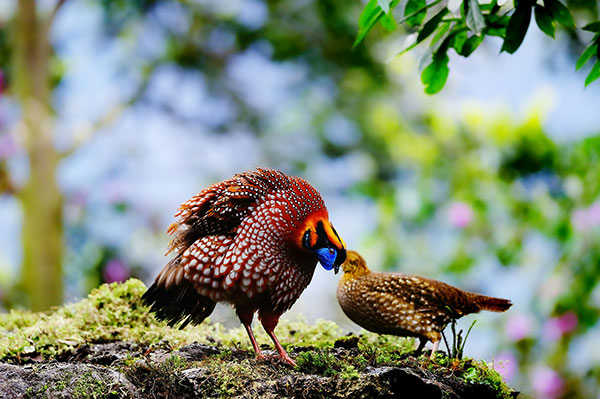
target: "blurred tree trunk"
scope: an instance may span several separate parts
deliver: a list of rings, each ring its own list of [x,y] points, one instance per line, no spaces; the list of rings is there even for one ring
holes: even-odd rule
[[[62,257],[63,251],[62,198],[56,179],[56,173],[60,156],[53,142],[54,116],[51,107],[51,84],[49,63],[51,55],[49,28],[54,15],[44,18],[38,17],[35,0],[18,0],[16,18],[13,34],[14,66],[14,88],[20,103],[22,112],[21,129],[29,163],[29,174],[28,181],[18,192],[23,216],[22,233],[23,259],[20,285],[30,300],[29,304],[32,310],[42,310],[61,303],[63,299]],[[63,3],[59,1],[57,8]]]

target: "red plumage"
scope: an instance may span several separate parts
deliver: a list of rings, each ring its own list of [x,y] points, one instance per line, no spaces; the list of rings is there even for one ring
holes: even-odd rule
[[[227,180],[210,186],[183,204],[175,216],[179,218],[167,231],[174,236],[167,252],[176,251],[176,256],[160,273],[144,298],[161,319],[169,320],[172,325],[180,321],[198,323],[211,313],[216,302],[224,301],[232,304],[245,327],[258,354],[262,356],[253,336],[250,326],[254,313],[258,312],[261,321],[285,361],[294,364],[279,344],[273,332],[281,314],[290,308],[310,282],[317,263],[316,251],[324,247],[336,250],[335,266],[341,264],[345,258],[344,244],[328,221],[328,214],[323,200],[317,190],[303,179],[287,176],[281,172],[268,169],[258,169],[254,171],[238,174]]]

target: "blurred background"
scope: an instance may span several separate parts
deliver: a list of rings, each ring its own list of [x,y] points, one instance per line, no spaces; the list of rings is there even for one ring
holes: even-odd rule
[[[441,279],[465,289],[512,299],[514,305],[507,314],[474,314],[458,321],[463,330],[477,319],[466,346],[466,355],[493,362],[513,387],[537,398],[599,398],[600,374],[600,135],[600,84],[582,85],[588,70],[574,72],[575,58],[583,47],[577,38],[560,32],[556,41],[531,28],[521,49],[515,55],[499,54],[501,43],[489,38],[469,60],[451,56],[449,80],[441,94],[426,96],[419,78],[419,50],[395,58],[407,32],[385,35],[375,29],[358,48],[352,48],[363,3],[322,0],[55,1],[0,1],[0,309],[41,309],[78,300],[99,284],[137,277],[149,283],[168,260],[163,256],[168,240],[166,229],[179,205],[206,186],[257,166],[271,167],[307,179],[323,194],[332,220],[349,247],[362,252],[372,269],[403,272]],[[360,331],[341,313],[334,294],[338,277],[319,267],[310,286],[285,318],[332,319],[347,331]],[[237,327],[233,311],[223,305],[210,320]]]

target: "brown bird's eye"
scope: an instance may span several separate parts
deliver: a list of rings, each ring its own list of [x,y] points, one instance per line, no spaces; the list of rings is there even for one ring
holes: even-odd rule
[[[335,251],[333,248],[329,248],[329,254],[332,255],[336,252]]]

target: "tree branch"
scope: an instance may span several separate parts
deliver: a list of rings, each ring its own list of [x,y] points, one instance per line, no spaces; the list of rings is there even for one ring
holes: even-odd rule
[[[57,3],[48,17],[46,23],[46,29],[49,30],[53,23],[56,16],[58,12],[65,2],[67,0],[57,0]]]

